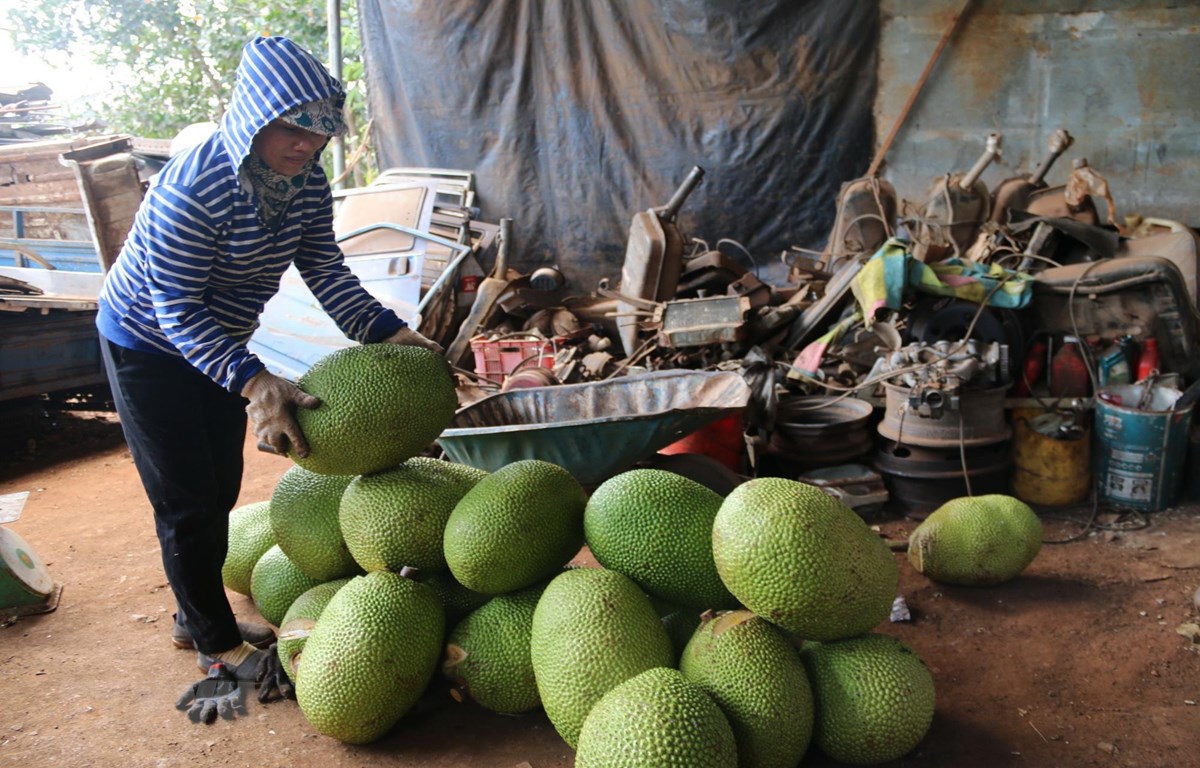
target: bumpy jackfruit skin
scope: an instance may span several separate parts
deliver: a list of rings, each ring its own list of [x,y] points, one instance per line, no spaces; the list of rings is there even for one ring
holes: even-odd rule
[[[271,526],[277,542],[285,554],[308,576],[323,581],[356,575],[361,571],[348,550],[339,526],[339,511],[342,495],[354,477],[350,475],[322,475],[294,465],[279,478],[271,498]]]
[[[648,669],[673,666],[675,660],[669,637],[650,602],[633,581],[618,572],[604,569],[582,568],[564,571],[550,581],[535,609],[531,634],[531,656],[540,698],[548,718],[565,741],[575,748],[585,717],[598,700],[613,687]]]
[[[348,484],[340,504],[340,531],[353,558],[365,571],[390,570],[399,572],[402,567],[409,566],[427,573],[445,570],[447,565],[443,549],[443,537],[446,524],[456,505],[487,473],[474,468],[441,460],[418,456],[409,459],[397,468],[355,478]]]
[[[739,765],[761,768],[796,768],[807,750],[813,730],[814,710],[811,688],[796,647],[780,629],[748,611],[722,613],[701,625],[685,649],[680,661],[680,672],[715,700],[729,721],[737,744]]]
[[[457,581],[471,590],[491,594],[510,592],[548,579],[577,554],[583,543],[583,516],[587,493],[568,471],[552,463],[539,460],[524,460],[509,464],[479,481],[456,505],[445,527],[443,547],[449,569]]]
[[[737,748],[730,725],[716,703],[697,686],[688,681],[677,669],[655,668],[643,672],[615,687],[601,698],[586,719],[581,732],[575,762],[576,768],[735,768],[739,765]]]
[[[584,535],[589,549],[600,564],[629,576],[652,595],[677,604],[702,609],[735,608],[738,602],[720,580],[712,555],[712,525],[723,498],[695,481],[674,473],[655,469],[635,469],[615,476],[601,484],[589,497],[584,516]]]
[[[718,573],[730,591],[746,608],[790,632],[807,639],[826,641],[855,636],[873,628],[888,616],[898,584],[898,568],[888,546],[851,509],[814,486],[782,478],[757,478],[740,485],[726,498],[716,516],[713,529],[713,550]]]
[[[277,653],[281,663],[294,682],[296,678],[298,658],[302,652],[308,637],[327,604],[342,586],[349,582],[351,578],[347,577],[323,583],[311,588],[296,598],[286,612],[279,626]]]
[[[469,614],[489,601],[493,596],[468,589],[456,581],[448,571],[429,574],[418,574],[416,578],[431,588],[438,597],[444,609],[447,626],[452,627]]]
[[[533,614],[545,585],[540,584],[512,593],[496,596],[458,623],[449,635],[442,670],[461,692],[489,710],[503,714],[516,714],[534,709],[540,705],[530,651]]]
[[[381,571],[353,578],[329,602],[309,637],[299,664],[296,685],[297,702],[308,721],[322,734],[356,745],[373,741],[384,735],[417,701],[435,673],[442,646],[444,615],[436,595],[426,586],[391,572]]]
[[[321,405],[314,409],[298,408],[295,416],[311,450],[307,457],[289,454],[295,463],[316,473],[338,475],[363,475],[396,467],[429,446],[444,431],[457,407],[456,387],[443,357],[420,347],[378,343],[340,349],[317,361],[297,382],[300,389],[321,399]]]
[[[248,504],[233,510],[229,516],[228,549],[222,569],[223,584],[228,589],[248,597],[251,593],[251,576],[255,565],[265,552],[276,544],[270,522],[269,501],[262,501]]]
[[[938,582],[971,586],[995,585],[1015,578],[1034,560],[1041,547],[1043,531],[1040,519],[1027,504],[1011,496],[994,494],[975,497],[962,497],[947,502],[928,516],[909,537],[908,559],[915,569]]]
[[[814,742],[825,754],[841,762],[856,765],[873,765],[898,759],[916,747],[925,736],[931,724],[935,708],[935,689],[932,675],[920,657],[902,641],[885,635],[869,633],[858,637],[827,643],[805,643],[800,654],[812,686],[815,704]]]
[[[279,626],[292,603],[303,593],[323,582],[307,575],[293,562],[287,556],[278,545],[274,545],[260,559],[253,569],[251,576],[251,598],[264,619],[273,625]]]

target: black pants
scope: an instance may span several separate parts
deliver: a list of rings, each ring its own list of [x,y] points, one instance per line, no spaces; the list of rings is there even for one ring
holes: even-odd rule
[[[128,349],[101,339],[105,365],[126,441],[153,509],[164,569],[177,603],[178,621],[189,631],[200,652],[215,653],[235,647],[242,641],[223,586],[221,572],[227,551],[228,515],[239,496],[243,467],[243,448],[246,431],[245,399],[222,388],[182,359]]]

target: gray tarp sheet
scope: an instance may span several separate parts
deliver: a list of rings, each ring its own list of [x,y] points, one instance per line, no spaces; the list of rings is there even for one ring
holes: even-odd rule
[[[839,184],[864,173],[873,149],[872,105],[875,93],[879,10],[877,2],[834,0],[634,0],[619,3],[579,0],[360,0],[359,7],[375,144],[381,167],[410,166],[466,169],[475,171],[482,219],[514,218],[513,266],[526,271],[542,264],[559,264],[577,289],[590,290],[601,276],[618,280],[631,218],[638,211],[664,205],[694,164],[706,169],[704,181],[683,206],[679,221],[685,237],[736,239],[752,250],[768,278],[781,275],[778,254],[790,244],[819,248],[831,226]]]

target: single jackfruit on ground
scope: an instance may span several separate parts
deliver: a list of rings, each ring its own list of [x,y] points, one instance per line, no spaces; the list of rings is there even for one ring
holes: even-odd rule
[[[695,481],[668,471],[653,469],[634,469],[615,476],[601,484],[588,500],[584,516],[585,541],[596,560],[605,567],[620,571],[655,596],[679,605],[700,609],[735,608],[738,602],[721,581],[713,557],[712,537],[713,521],[723,501],[722,497]]]
[[[279,626],[292,603],[303,593],[323,582],[307,575],[291,561],[278,545],[273,545],[259,560],[252,571],[251,580],[251,598],[264,619],[275,626]]]
[[[365,744],[383,736],[416,703],[434,675],[441,652],[444,627],[443,611],[435,594],[426,586],[392,572],[380,571],[355,577],[335,594],[312,630],[299,663],[296,685],[297,700],[305,717],[320,733],[348,743]]]
[[[251,595],[251,577],[254,567],[265,552],[276,544],[270,521],[269,500],[248,504],[233,510],[229,516],[228,547],[222,570],[223,585],[232,591],[247,596]]]
[[[572,747],[576,746],[582,724],[595,703],[613,687],[650,668],[673,666],[676,658],[666,631],[649,600],[632,580],[616,571],[580,567],[559,573],[547,586],[534,612],[531,636],[531,656],[539,694],[548,717],[560,735]]]
[[[456,505],[446,524],[443,543],[446,561],[456,580],[471,590],[491,594],[510,592],[550,578],[581,549],[583,542],[583,516],[587,495],[580,484],[562,467],[540,460],[521,460],[507,465],[479,481]]]
[[[1016,578],[1034,559],[1041,549],[1043,530],[1040,519],[1027,504],[1011,496],[995,494],[973,497],[961,497],[947,502],[928,516],[909,537],[908,559],[916,570],[939,582],[972,586],[994,585]]]
[[[336,475],[363,475],[395,467],[430,446],[446,427],[458,405],[455,384],[443,357],[420,347],[379,343],[342,348],[317,361],[297,382],[300,389],[321,399],[321,405],[315,409],[297,408],[296,420],[311,449],[307,458],[289,454],[297,464],[313,472]]]
[[[276,541],[288,558],[308,576],[321,581],[326,581],[358,574],[361,570],[350,554],[339,525],[339,510],[343,493],[354,477],[350,475],[322,475],[294,465],[279,478],[272,495],[270,518]]]
[[[795,646],[779,628],[748,611],[726,612],[704,622],[693,635],[680,660],[680,672],[715,700],[729,721],[737,744],[739,765],[761,768],[796,768],[808,749],[814,723],[813,700],[807,676]]]
[[[806,643],[800,653],[812,686],[815,704],[814,741],[824,754],[841,762],[856,765],[873,765],[899,759],[917,746],[925,736],[931,724],[935,707],[935,690],[932,675],[920,657],[906,643],[886,635],[869,633],[858,637],[827,643]]]
[[[814,486],[784,478],[768,477],[749,480],[730,493],[715,516],[713,531],[713,549],[717,570],[728,589],[745,607],[791,633],[813,640],[833,640],[863,634],[888,617],[898,584],[898,570],[891,550],[849,507]]]
[[[726,718],[715,702],[699,687],[688,681],[677,669],[654,668],[639,674],[615,687],[604,695],[589,713],[580,733],[575,763],[576,768],[735,768],[739,765],[734,735]]]
[[[512,593],[496,596],[458,623],[449,635],[442,667],[443,674],[453,682],[459,695],[465,695],[491,711],[503,714],[516,714],[534,709],[540,704],[530,651],[533,614],[545,585],[539,584]]]
[[[445,570],[447,566],[443,546],[445,526],[456,505],[487,473],[473,467],[416,455],[393,469],[355,478],[349,483],[340,501],[340,531],[354,560],[366,571],[385,570],[397,571],[406,566],[428,573]]]

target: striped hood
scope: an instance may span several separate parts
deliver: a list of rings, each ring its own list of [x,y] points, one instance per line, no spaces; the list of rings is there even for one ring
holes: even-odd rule
[[[221,121],[221,131],[234,173],[238,173],[250,151],[255,135],[270,122],[295,106],[311,101],[331,99],[339,111],[344,104],[345,94],[340,82],[331,76],[321,62],[290,40],[282,37],[259,37],[246,44],[236,75],[236,81],[229,108]]]

